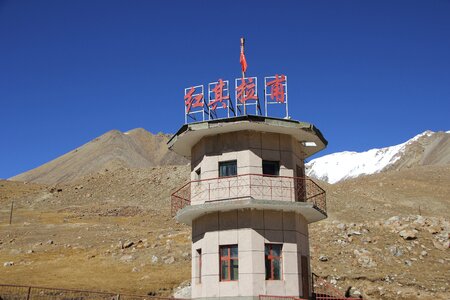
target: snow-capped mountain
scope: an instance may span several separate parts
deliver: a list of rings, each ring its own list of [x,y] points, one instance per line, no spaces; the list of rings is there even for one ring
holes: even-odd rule
[[[334,153],[317,158],[306,164],[306,174],[311,177],[316,178],[331,183],[335,183],[345,179],[354,178],[363,175],[367,175],[389,170],[397,170],[421,165],[450,164],[450,131],[444,132],[438,132],[426,131],[401,144],[378,149],[373,149],[363,152],[353,152],[349,151]]]

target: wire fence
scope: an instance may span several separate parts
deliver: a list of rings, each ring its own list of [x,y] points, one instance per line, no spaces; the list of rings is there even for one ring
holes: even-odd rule
[[[2,203],[0,209],[0,225],[8,225],[9,223],[13,221],[11,213],[11,203]]]
[[[308,300],[304,298],[300,298],[291,296],[283,296],[265,295],[259,295],[259,300]]]
[[[343,292],[340,291],[325,280],[314,273],[312,273],[313,277],[312,284],[313,291],[312,295],[312,299],[319,300],[361,300],[362,297],[358,298],[346,297]],[[305,300],[307,299],[291,296],[287,296],[265,295],[259,295],[259,300]]]
[[[312,272],[313,285],[313,289],[315,297],[316,300],[358,300],[362,299],[362,297],[358,298],[346,297],[343,292],[339,290],[324,279],[320,277],[316,274]]]
[[[53,288],[30,286],[10,285],[0,284],[0,300],[89,300],[156,300],[174,300],[175,298],[166,297],[120,294],[95,291],[77,290]],[[177,300],[185,300],[183,299],[177,298]]]

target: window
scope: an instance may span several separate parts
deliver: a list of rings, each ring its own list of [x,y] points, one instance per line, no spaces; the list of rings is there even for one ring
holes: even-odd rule
[[[202,271],[202,251],[201,249],[197,249],[197,256],[198,262],[197,260],[197,265],[198,271],[197,269],[198,279],[198,283],[201,283]]]
[[[238,280],[238,245],[227,245],[225,246],[220,246],[220,281],[229,281]]]
[[[219,177],[236,176],[237,174],[237,163],[236,159],[231,161],[219,162]]]
[[[265,247],[265,264],[266,276],[266,280],[281,280],[281,253],[282,245],[278,244],[266,244]]]
[[[266,175],[273,175],[278,176],[279,174],[280,166],[278,161],[271,161],[263,160],[263,174]]]

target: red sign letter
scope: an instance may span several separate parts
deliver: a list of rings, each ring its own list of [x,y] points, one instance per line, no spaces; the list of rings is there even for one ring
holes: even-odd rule
[[[228,96],[224,96],[223,94],[224,82],[222,79],[219,79],[218,82],[212,90],[215,94],[215,98],[211,100],[214,100],[208,104],[211,108],[213,110],[215,110],[216,109],[219,102],[220,102],[223,108],[226,108],[227,106],[228,105],[224,102],[222,101],[230,99],[229,98],[229,94]]]
[[[283,84],[286,80],[286,78],[284,75],[280,75],[276,74],[274,80],[269,82],[267,82],[267,87],[271,86],[271,88],[270,96],[273,101],[274,97],[275,97],[276,102],[284,103],[285,101],[285,93],[284,89]]]
[[[245,78],[241,78],[241,83],[240,85],[236,87],[237,93],[237,98],[241,103],[245,103],[245,101],[250,100],[257,100],[257,96],[255,94],[255,83],[253,82],[253,78],[249,78],[247,83]]]
[[[203,94],[201,94],[195,95],[193,98],[194,91],[195,93],[195,89],[196,88],[192,87],[191,88],[184,98],[185,100],[185,105],[187,108],[186,113],[189,113],[191,109],[191,107],[201,107],[203,106],[203,102],[202,100],[203,98]]]

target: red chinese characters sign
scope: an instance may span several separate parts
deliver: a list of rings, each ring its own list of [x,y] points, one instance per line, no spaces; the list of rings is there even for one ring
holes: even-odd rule
[[[207,98],[205,102],[204,86],[200,85],[186,88],[184,97],[185,107],[185,122],[192,121],[205,121],[206,114],[209,119],[213,119],[251,114],[260,115],[264,113],[267,117],[270,111],[273,116],[282,114],[284,118],[288,116],[287,75],[277,75],[264,78],[264,98],[259,100],[258,91],[257,77],[237,78],[235,82],[234,100],[231,99],[229,81],[221,79],[208,85]],[[268,105],[278,104],[277,107]],[[264,106],[264,111],[262,111],[262,106]]]

